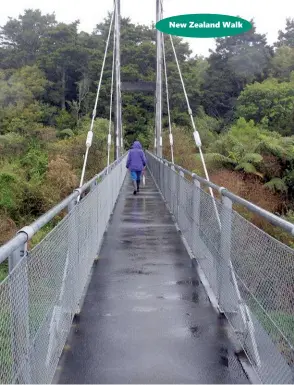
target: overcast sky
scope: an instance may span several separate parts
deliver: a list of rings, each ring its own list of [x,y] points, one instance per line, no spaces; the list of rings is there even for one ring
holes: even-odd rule
[[[258,32],[266,33],[269,43],[273,43],[277,37],[279,29],[284,29],[286,17],[290,17],[294,18],[294,6],[289,6],[292,0],[281,0],[277,1],[271,0],[206,0],[202,1],[192,0],[163,0],[164,8],[164,17],[190,13],[212,13],[225,14],[235,16],[239,16],[247,20],[254,18]],[[40,9],[44,13],[55,13],[58,21],[69,22],[80,19],[80,29],[91,33],[95,25],[104,19],[108,11],[112,11],[113,0],[18,0],[1,0],[0,23],[1,26],[5,24],[9,16],[17,18],[26,8]],[[121,0],[121,13],[123,17],[130,17],[134,23],[137,23],[150,25],[152,21],[155,21],[156,0]],[[191,49],[196,54],[208,55],[209,48],[214,48],[214,39],[207,39],[191,38],[185,40],[189,41]]]

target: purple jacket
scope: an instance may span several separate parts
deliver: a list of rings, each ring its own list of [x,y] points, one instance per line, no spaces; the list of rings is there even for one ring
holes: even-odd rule
[[[143,169],[146,165],[146,158],[141,145],[139,141],[135,141],[129,152],[126,167],[131,171],[142,171]]]

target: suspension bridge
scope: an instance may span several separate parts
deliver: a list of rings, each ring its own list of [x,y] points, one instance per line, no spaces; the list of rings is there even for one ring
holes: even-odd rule
[[[142,84],[122,84],[120,78],[120,7],[118,0],[114,4],[90,128],[86,141],[86,149],[79,187],[61,202],[34,222],[23,228],[10,240],[0,248],[0,263],[8,259],[9,275],[0,283],[0,383],[294,383],[293,328],[293,263],[294,251],[255,226],[237,213],[234,208],[238,205],[259,215],[270,223],[293,235],[294,228],[292,224],[249,202],[210,181],[201,147],[201,140],[194,121],[172,37],[170,39],[194,133],[195,143],[201,155],[205,179],[174,163],[172,134],[164,43],[161,32],[157,31],[157,61],[155,133],[154,153],[146,151],[147,163],[146,185],[134,198],[127,172],[122,129],[121,88],[140,89]],[[108,160],[105,169],[88,181],[84,181],[104,68],[112,27],[114,40],[108,145]],[[166,86],[171,162],[162,158],[162,85]],[[66,211],[63,219],[31,250],[28,246],[30,239],[56,216]],[[110,164],[112,101],[115,93],[115,161]],[[162,2],[157,0],[157,21],[163,17]]]

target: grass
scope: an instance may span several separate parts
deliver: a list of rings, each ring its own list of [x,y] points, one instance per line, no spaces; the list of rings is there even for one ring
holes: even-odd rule
[[[4,262],[0,264],[0,282],[1,282],[5,279],[8,274],[8,262],[7,260],[5,261]]]
[[[30,250],[43,240],[48,233],[54,228],[57,223],[55,223],[57,221],[54,221],[54,223],[51,222],[50,222],[39,230],[32,238],[30,241]]]

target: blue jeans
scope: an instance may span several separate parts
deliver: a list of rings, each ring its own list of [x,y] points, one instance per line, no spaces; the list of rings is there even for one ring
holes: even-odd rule
[[[140,179],[142,171],[131,171],[131,177],[133,181],[140,181]]]

